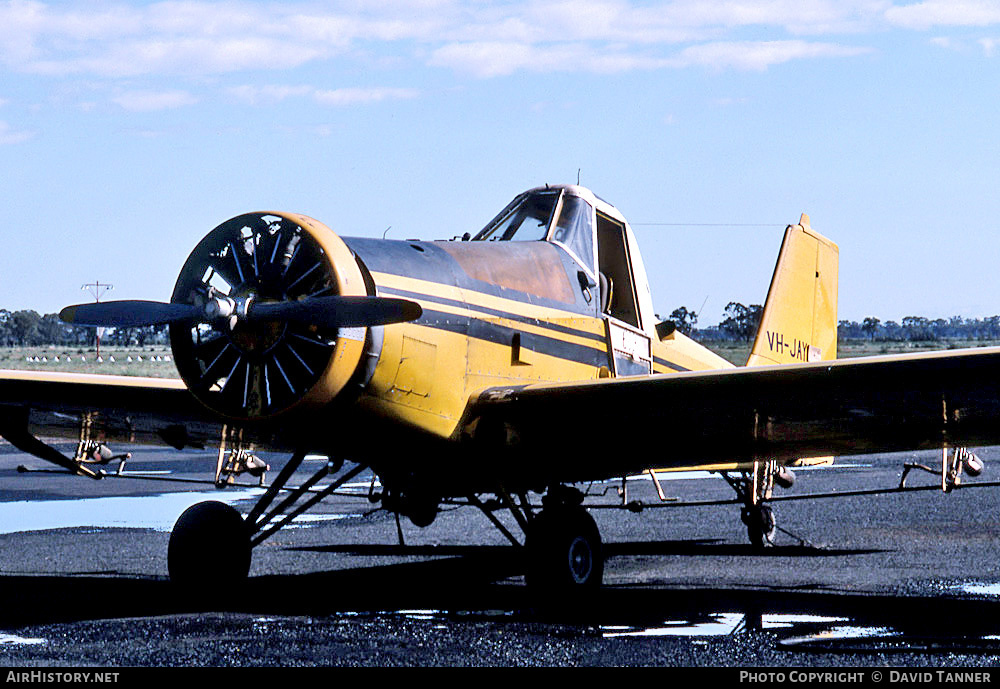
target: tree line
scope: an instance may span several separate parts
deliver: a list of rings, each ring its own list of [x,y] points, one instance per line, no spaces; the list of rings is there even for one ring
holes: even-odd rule
[[[5,309],[0,309],[0,347],[53,345],[71,347],[89,347],[94,345],[97,332],[95,328],[64,323],[55,313],[42,315],[33,310],[10,311]],[[145,327],[104,329],[101,338],[102,344],[120,346],[140,346],[156,344],[166,344],[170,341],[166,325]]]
[[[1000,339],[1000,314],[981,319],[965,318],[959,316],[953,316],[947,319],[931,319],[919,316],[906,316],[898,322],[892,320],[884,321],[874,317],[866,317],[862,321],[840,320],[838,324],[838,339],[843,341],[900,342],[921,342],[947,340],[991,341]],[[720,341],[751,341],[755,336],[762,314],[763,306],[755,304],[747,306],[737,302],[729,302],[718,325],[700,329],[695,327],[698,320],[698,314],[682,306],[672,312],[668,318],[676,323],[677,329],[697,340]]]

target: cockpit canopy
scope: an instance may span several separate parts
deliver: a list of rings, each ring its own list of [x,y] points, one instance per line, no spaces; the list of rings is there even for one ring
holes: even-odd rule
[[[569,252],[592,277],[595,273],[594,262],[595,254],[594,209],[587,201],[564,188],[527,191],[516,198],[474,237],[472,241],[535,241],[546,240],[559,244]]]

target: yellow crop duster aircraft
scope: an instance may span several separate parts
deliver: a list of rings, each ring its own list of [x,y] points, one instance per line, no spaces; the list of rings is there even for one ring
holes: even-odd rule
[[[240,472],[264,473],[256,448],[294,453],[247,516],[219,502],[200,503],[180,516],[171,536],[168,558],[171,578],[185,583],[217,575],[231,580],[248,575],[252,548],[366,467],[383,483],[382,505],[422,526],[432,522],[443,500],[475,505],[515,543],[521,543],[494,514],[508,509],[523,531],[529,584],[545,587],[584,587],[600,584],[604,565],[600,535],[573,483],[622,477],[658,467],[728,466],[742,477],[733,480],[751,538],[763,543],[774,523],[769,507],[770,485],[788,463],[825,455],[994,443],[1000,439],[1000,348],[836,361],[838,248],[811,228],[808,217],[787,228],[748,367],[735,367],[655,317],[646,272],[631,227],[616,209],[581,186],[548,186],[521,193],[479,233],[450,241],[401,241],[341,237],[313,218],[277,212],[243,214],[216,227],[197,245],[182,268],[170,302],[120,301],[66,307],[60,316],[72,324],[119,327],[168,323],[179,380],[0,371],[0,434],[19,448],[83,475],[102,477],[91,465],[110,455],[103,443],[120,440],[187,446],[219,444],[215,481],[221,484]],[[308,452],[336,459],[298,487],[286,485]],[[37,439],[39,434],[76,436],[80,449],[72,459]],[[542,493],[540,506],[528,496]]]

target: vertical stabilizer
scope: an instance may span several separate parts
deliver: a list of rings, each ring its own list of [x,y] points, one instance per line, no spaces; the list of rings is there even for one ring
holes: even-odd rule
[[[835,244],[812,229],[808,215],[802,214],[799,224],[787,226],[757,334],[747,365],[754,366],[837,359],[837,314],[839,249]]]

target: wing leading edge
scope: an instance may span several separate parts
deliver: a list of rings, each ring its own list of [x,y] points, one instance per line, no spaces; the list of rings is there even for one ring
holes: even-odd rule
[[[20,448],[25,435],[77,439],[83,419],[89,419],[95,436],[110,442],[166,443],[178,447],[194,444],[203,438],[217,438],[222,424],[199,404],[180,380],[91,374],[58,373],[12,370],[0,370],[0,434]]]
[[[997,444],[1000,440],[1000,398],[996,392],[1000,374],[1000,347],[993,347],[800,364],[681,373],[578,383],[495,388],[483,392],[472,405],[472,417],[485,428],[505,428],[510,462],[527,466],[559,480],[589,480],[619,476],[653,467],[696,466],[767,458],[787,462],[804,457]]]

